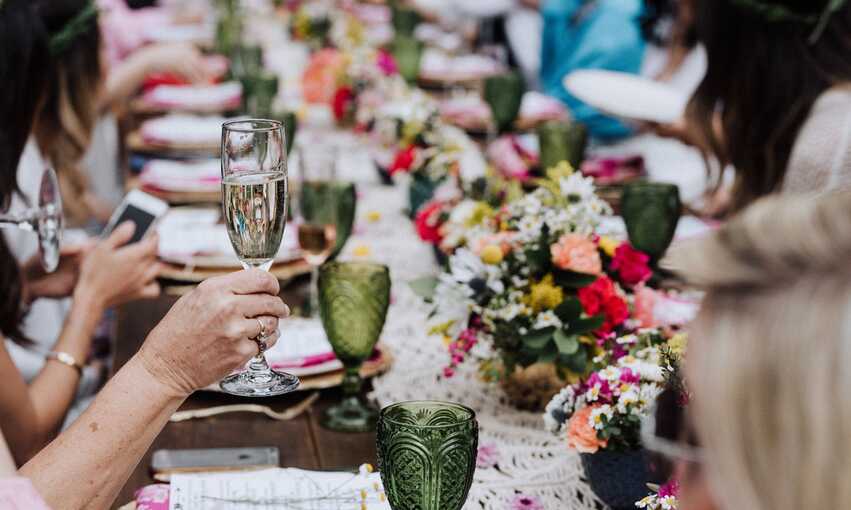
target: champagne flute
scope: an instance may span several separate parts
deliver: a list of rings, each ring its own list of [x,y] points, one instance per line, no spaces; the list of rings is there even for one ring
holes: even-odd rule
[[[244,268],[259,268],[268,272],[278,252],[286,226],[287,208],[287,172],[284,130],[279,121],[251,119],[226,122],[222,128],[221,158],[224,218],[231,243]],[[223,379],[220,384],[222,390],[230,394],[255,397],[277,395],[294,391],[300,383],[294,375],[273,370],[269,367],[262,349],[263,338],[257,338],[262,351],[249,362],[247,370]]]
[[[48,167],[44,170],[37,197],[37,205],[22,211],[0,214],[0,227],[14,227],[34,232],[39,236],[39,254],[43,268],[48,272],[54,271],[58,266],[60,255],[60,247],[64,223],[62,202],[57,177],[53,169]]]
[[[310,317],[318,317],[318,269],[329,258],[337,243],[337,231],[338,201],[334,191],[336,172],[337,151],[335,147],[321,144],[308,143],[299,147],[300,177],[293,207],[294,220],[297,225],[299,243],[305,259],[311,267],[310,300],[309,307]]]

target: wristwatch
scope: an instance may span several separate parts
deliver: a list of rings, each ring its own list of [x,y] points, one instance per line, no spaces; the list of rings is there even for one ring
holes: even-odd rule
[[[82,377],[83,373],[83,365],[78,362],[73,356],[66,352],[60,351],[50,351],[45,356],[47,360],[53,360],[73,368],[77,371],[78,375]]]

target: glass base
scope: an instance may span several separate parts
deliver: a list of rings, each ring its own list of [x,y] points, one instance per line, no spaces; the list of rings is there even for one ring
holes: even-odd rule
[[[378,415],[378,411],[367,405],[362,402],[356,397],[350,397],[343,400],[341,403],[331,407],[326,410],[321,421],[321,425],[325,428],[340,432],[369,432],[375,430]]]
[[[250,370],[228,376],[220,382],[221,390],[229,394],[248,397],[266,397],[285,394],[296,390],[300,384],[299,378],[291,374],[271,369],[267,372],[256,373]]]

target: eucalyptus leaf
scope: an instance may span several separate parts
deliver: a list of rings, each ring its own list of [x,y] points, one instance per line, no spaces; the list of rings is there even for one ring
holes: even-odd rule
[[[583,311],[582,305],[578,298],[571,296],[567,296],[559,306],[555,308],[554,312],[559,319],[564,323],[570,323],[580,318]]]
[[[410,287],[416,295],[429,302],[433,299],[438,282],[438,278],[434,276],[425,276],[409,282]]]
[[[598,315],[593,317],[582,319],[577,319],[569,324],[569,333],[576,335],[582,335],[593,331],[601,327],[605,321],[605,315]]]
[[[570,335],[559,329],[554,332],[553,338],[560,354],[565,355],[573,355],[579,348],[579,342],[576,335]]]
[[[555,328],[551,327],[541,330],[535,330],[523,337],[523,345],[529,348],[539,350],[544,348],[550,341],[552,339]]]
[[[559,354],[557,349],[551,344],[549,344],[545,351],[538,357],[537,362],[544,363],[551,363],[555,362]]]
[[[579,349],[572,355],[565,357],[565,366],[572,371],[576,373],[583,373],[586,371],[588,360],[588,354],[586,349]]]

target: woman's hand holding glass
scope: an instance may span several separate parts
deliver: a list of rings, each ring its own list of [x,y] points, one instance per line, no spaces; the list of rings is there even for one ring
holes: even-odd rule
[[[278,320],[289,316],[289,309],[278,296],[279,284],[275,277],[260,269],[250,269],[204,281],[194,290],[180,299],[151,333],[137,356],[150,375],[168,387],[180,397],[217,382],[235,370],[240,368],[258,353],[258,345],[255,339],[264,331],[270,335],[264,341],[269,348],[277,342]]]

